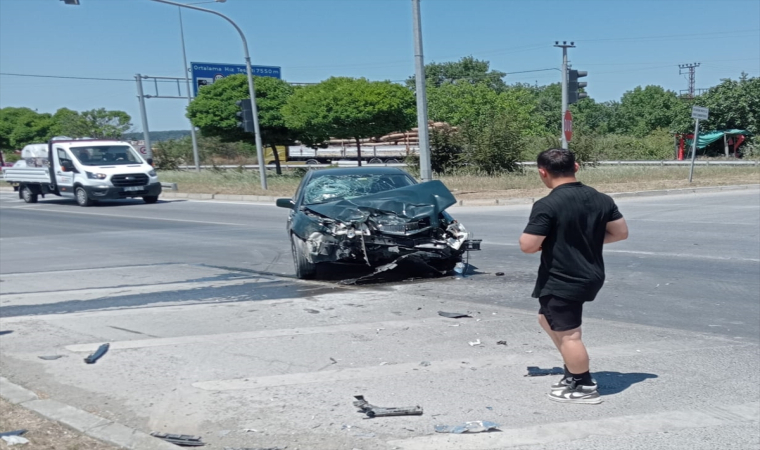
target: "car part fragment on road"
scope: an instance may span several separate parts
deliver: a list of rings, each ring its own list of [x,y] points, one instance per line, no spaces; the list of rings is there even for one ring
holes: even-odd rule
[[[7,432],[0,432],[0,437],[11,436],[20,436],[26,433],[29,430],[23,429],[18,429],[20,430],[16,430]]]
[[[93,364],[101,358],[108,350],[110,346],[108,343],[104,343],[95,352],[91,354],[83,360],[88,364]]]
[[[487,432],[493,430],[498,430],[499,424],[487,421],[471,421],[463,424],[454,426],[440,425],[435,426],[435,431],[439,433],[451,433],[455,434]]]
[[[150,435],[155,437],[179,446],[194,447],[204,446],[206,444],[201,441],[202,438],[200,436],[169,434],[157,432],[154,432]]]
[[[224,447],[224,450],[284,450],[287,448],[285,447],[246,447],[242,448],[238,447]]]
[[[528,373],[525,375],[526,377],[556,375],[564,375],[564,369],[559,367],[555,367],[548,369],[543,369],[536,366],[528,366],[527,369]]]
[[[453,319],[460,318],[471,318],[472,316],[468,314],[464,313],[456,313],[450,312],[438,311],[438,315],[441,316],[449,318],[455,318]]]
[[[13,435],[11,436],[4,436],[0,437],[0,439],[1,439],[10,445],[21,445],[29,443],[29,440],[20,436]]]
[[[359,412],[365,413],[369,418],[391,416],[418,415],[423,415],[423,410],[421,406],[405,407],[381,407],[372,405],[367,402],[362,395],[356,395],[356,401],[352,402],[355,407],[359,408]]]
[[[66,355],[45,355],[43,356],[38,356],[39,359],[46,360],[56,360],[65,356]]]
[[[497,341],[497,345],[502,345],[507,346],[507,341],[505,340],[499,340],[501,341]]]
[[[472,346],[478,346],[482,345],[480,339],[475,340],[477,341],[473,341],[469,342],[469,345]]]
[[[506,274],[503,272],[497,272],[496,271],[495,276],[503,276]]]

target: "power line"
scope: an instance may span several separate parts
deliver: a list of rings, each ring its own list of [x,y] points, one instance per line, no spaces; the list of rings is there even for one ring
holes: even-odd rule
[[[42,78],[64,79],[83,80],[110,81],[132,82],[136,81],[132,79],[104,78],[88,77],[62,76],[54,75],[23,74],[15,73],[10,73],[0,72],[0,75],[5,76],[16,76],[21,77]],[[174,83],[174,81],[166,80],[158,80],[158,82],[167,82]]]

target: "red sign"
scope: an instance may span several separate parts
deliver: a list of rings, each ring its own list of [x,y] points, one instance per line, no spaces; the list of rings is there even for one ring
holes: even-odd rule
[[[571,112],[567,110],[564,115],[564,133],[566,141],[569,142],[571,141],[573,133],[573,120]]]

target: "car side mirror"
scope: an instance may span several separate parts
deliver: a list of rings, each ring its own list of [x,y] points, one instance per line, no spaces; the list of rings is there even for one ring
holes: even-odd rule
[[[72,161],[67,160],[63,160],[62,162],[61,160],[61,166],[64,171],[75,172],[76,170],[74,166]]]
[[[276,206],[282,208],[293,209],[295,205],[294,204],[291,198],[281,198],[276,200]]]

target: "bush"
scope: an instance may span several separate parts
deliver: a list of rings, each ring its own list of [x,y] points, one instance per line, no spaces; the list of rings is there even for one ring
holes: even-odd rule
[[[463,162],[470,168],[488,175],[492,175],[504,172],[513,172],[522,170],[521,166],[517,164],[521,156],[523,140],[520,131],[510,117],[506,115],[500,115],[480,126],[463,126],[462,135],[464,149],[463,154]]]

